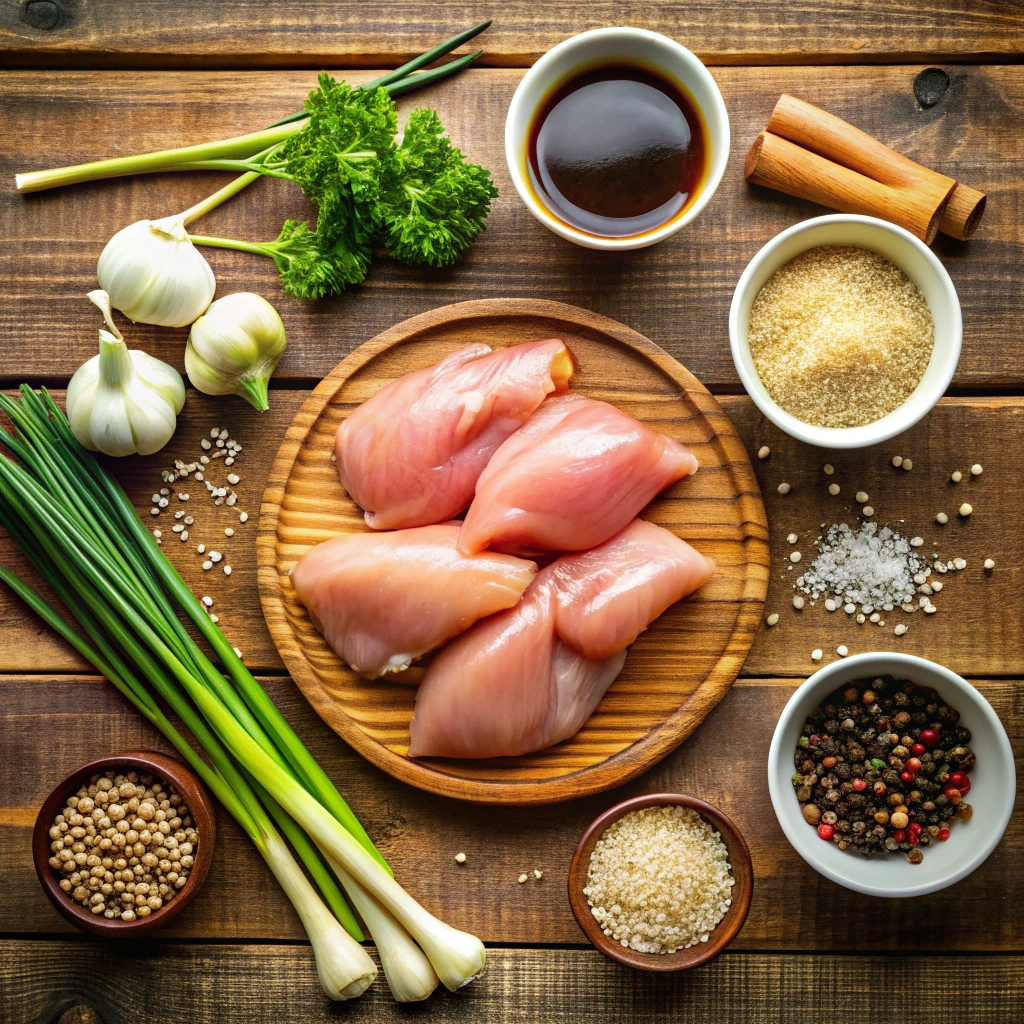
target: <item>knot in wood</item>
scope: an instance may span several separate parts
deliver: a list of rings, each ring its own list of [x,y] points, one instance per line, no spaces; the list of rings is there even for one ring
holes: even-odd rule
[[[21,16],[22,21],[34,28],[42,30],[52,30],[62,25],[64,14],[61,5],[55,0],[26,0],[22,7]]]

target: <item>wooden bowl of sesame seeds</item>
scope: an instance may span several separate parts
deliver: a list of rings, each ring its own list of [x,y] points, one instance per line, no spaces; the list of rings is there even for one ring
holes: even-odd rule
[[[747,844],[735,824],[721,811],[703,800],[682,794],[661,793],[635,797],[615,805],[598,817],[586,830],[572,858],[568,880],[570,904],[577,921],[587,938],[598,950],[611,959],[636,969],[657,972],[671,972],[689,969],[710,961],[728,945],[743,927],[749,910],[753,889],[753,865]],[[592,856],[598,843],[613,825],[631,813],[649,808],[680,808],[694,812],[720,837],[734,883],[731,890],[731,904],[704,940],[674,952],[663,953],[638,951],[609,936],[596,918],[586,891]]]
[[[216,833],[215,815],[211,799],[197,776],[186,766],[164,754],[153,751],[133,751],[99,759],[82,766],[58,784],[43,803],[36,820],[33,833],[33,855],[37,873],[49,898],[57,910],[70,922],[80,928],[107,938],[134,937],[154,931],[178,914],[194,897],[203,884],[212,862]],[[73,900],[60,886],[61,877],[50,864],[51,852],[50,829],[69,797],[94,776],[111,770],[120,773],[134,772],[141,776],[150,776],[173,787],[187,806],[199,836],[193,864],[183,887],[156,911],[129,921],[95,915]]]

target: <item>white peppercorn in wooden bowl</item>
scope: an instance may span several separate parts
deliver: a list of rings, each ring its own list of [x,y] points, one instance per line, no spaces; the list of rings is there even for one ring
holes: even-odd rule
[[[955,287],[940,260],[925,244],[904,229],[881,219],[858,215],[836,214],[814,218],[794,225],[774,237],[753,257],[738,281],[730,308],[729,331],[732,356],[743,386],[763,414],[793,438],[824,448],[852,449],[870,446],[901,434],[922,419],[944,394],[957,367],[962,343],[962,314]],[[899,406],[877,420],[859,426],[827,427],[805,422],[786,410],[774,399],[757,372],[749,343],[749,323],[755,299],[773,274],[802,253],[823,246],[856,247],[875,251],[900,269],[919,290],[927,304],[934,323],[934,343],[924,375],[911,394]]]
[[[152,751],[134,751],[97,760],[84,765],[62,781],[45,800],[36,819],[33,835],[33,854],[37,873],[51,902],[66,919],[80,928],[107,937],[134,937],[160,927],[180,912],[201,887],[211,865],[216,834],[215,819],[211,800],[198,778],[189,768],[164,754]],[[183,886],[156,910],[128,921],[92,913],[61,888],[61,879],[49,862],[52,855],[50,829],[72,795],[95,776],[110,772],[151,775],[174,788],[187,806],[198,836],[193,863]]]

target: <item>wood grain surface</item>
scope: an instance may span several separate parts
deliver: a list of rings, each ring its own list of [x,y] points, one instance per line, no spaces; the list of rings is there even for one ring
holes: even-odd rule
[[[701,726],[684,744],[638,780],[614,791],[551,806],[527,807],[474,805],[418,791],[389,777],[346,746],[317,716],[290,679],[262,678],[267,691],[345,797],[403,883],[428,910],[490,942],[531,945],[580,944],[584,940],[569,907],[566,882],[573,851],[591,820],[621,799],[652,792],[689,793],[722,809],[747,840],[754,867],[753,899],[745,927],[729,949],[851,952],[1024,951],[1019,911],[1024,894],[1020,865],[1024,850],[1024,680],[974,680],[1005,724],[1018,765],[1017,810],[1000,845],[978,870],[951,889],[910,900],[871,899],[841,887],[811,871],[787,842],[770,805],[765,764],[776,721],[798,680],[739,680]],[[167,750],[168,746],[105,680],[91,675],[21,675],[0,677],[0,879],[0,935],[39,936],[76,933],[52,908],[37,881],[31,861],[31,828],[37,809],[55,782],[87,759],[139,747]],[[202,891],[160,935],[169,939],[302,940],[298,918],[255,850],[229,817],[219,812],[216,856]],[[460,850],[468,856],[463,866],[453,860]],[[525,871],[531,879],[521,886],[516,879]],[[531,878],[534,867],[544,874],[539,882]]]
[[[1024,150],[1024,67],[950,67],[952,85],[938,105],[923,111],[911,91],[919,68],[714,68],[731,118],[732,154],[720,188],[698,220],[661,245],[620,255],[582,249],[551,234],[522,206],[507,175],[503,145],[505,112],[522,71],[480,69],[401,100],[400,108],[435,105],[455,141],[470,157],[491,169],[500,191],[485,231],[458,265],[444,271],[423,271],[380,258],[362,286],[328,302],[305,303],[283,296],[271,260],[240,253],[206,249],[221,294],[253,289],[276,304],[289,327],[289,345],[275,379],[315,383],[356,347],[404,318],[465,299],[516,296],[569,302],[623,322],[668,351],[713,391],[741,390],[727,345],[727,310],[740,273],[761,246],[782,229],[823,209],[743,182],[743,157],[783,91],[805,99],[846,119],[909,157],[989,193],[988,207],[978,232],[968,244],[941,238],[936,247],[957,288],[963,308],[964,347],[954,387],[1024,390],[1024,363],[1017,356],[1024,285],[1018,270],[1024,256],[1024,181],[1019,172]],[[0,82],[0,274],[8,283],[0,316],[7,354],[0,365],[0,384],[25,378],[64,381],[95,349],[99,316],[83,295],[95,285],[95,262],[108,238],[127,223],[184,209],[227,180],[221,173],[196,173],[107,181],[19,197],[8,187],[14,172],[207,140],[258,128],[297,108],[313,82],[313,73],[7,73]],[[309,215],[303,195],[289,182],[263,180],[200,222],[206,232],[242,239],[274,238],[285,217]],[[128,341],[181,368],[186,331],[128,325]]]
[[[399,324],[356,350],[325,378],[299,410],[276,456],[264,494],[257,543],[258,577],[264,617],[288,671],[321,716],[356,750],[395,777],[432,792],[462,799],[505,804],[548,803],[606,790],[638,776],[690,735],[733,683],[760,623],[768,573],[767,522],[749,458],[729,419],[705,388],[672,358],[631,329],[576,307],[536,300],[511,299],[470,302],[441,308]],[[475,761],[406,757],[416,690],[399,682],[367,681],[351,670],[331,649],[295,593],[289,575],[302,555],[328,537],[367,531],[362,511],[342,488],[332,459],[336,433],[348,415],[385,385],[411,371],[431,366],[471,342],[483,342],[495,349],[556,336],[568,346],[579,366],[571,381],[572,392],[606,402],[690,447],[701,466],[697,473],[670,487],[645,508],[644,517],[687,540],[716,563],[716,574],[697,593],[667,610],[632,645],[624,668],[590,718],[575,735],[554,747],[518,757]]]
[[[782,621],[773,629],[761,628],[744,665],[743,675],[804,677],[815,669],[809,653],[820,646],[831,661],[837,646],[845,643],[853,653],[885,647],[939,660],[961,675],[1024,676],[1024,610],[1018,597],[1024,584],[1024,532],[1012,527],[1024,506],[1024,479],[1017,454],[1024,449],[1024,400],[1010,397],[945,398],[925,420],[891,443],[856,452],[828,453],[794,441],[765,420],[746,396],[719,396],[720,403],[737,428],[752,459],[769,516],[772,561],[766,612],[778,611]],[[254,670],[278,672],[284,668],[258,609],[255,542],[259,504],[274,457],[290,422],[310,392],[274,389],[269,412],[261,416],[239,399],[216,399],[190,392],[169,454],[119,463],[118,472],[139,510],[146,516],[162,470],[175,457],[198,458],[201,440],[213,426],[227,427],[244,448],[237,464],[239,504],[251,517],[243,526],[227,507],[215,508],[202,491],[188,503],[195,520],[186,545],[175,540],[167,513],[151,522],[165,533],[164,549],[195,593],[213,597],[222,628]],[[897,639],[888,627],[858,626],[843,614],[829,615],[820,604],[797,613],[791,604],[796,569],[790,569],[788,533],[797,532],[801,553],[809,560],[822,523],[849,521],[858,506],[851,500],[858,489],[868,492],[878,520],[939,543],[941,553],[969,560],[965,572],[946,574],[944,591],[934,599],[940,612],[930,617],[917,612],[905,620],[909,632]],[[82,669],[85,664],[0,587],[0,672]],[[195,543],[219,546],[234,569],[229,582],[220,571],[203,572]],[[948,474],[980,461],[984,474],[952,486]],[[892,454],[912,455],[914,469],[908,473],[890,466]],[[965,499],[976,509],[968,521],[953,514]],[[0,536],[0,560],[12,558],[9,542]],[[940,529],[933,516],[944,509],[952,521]],[[827,479],[821,469],[827,459],[836,465],[836,476]],[[768,461],[754,457],[765,443],[773,450]],[[841,493],[833,498],[826,488],[833,479],[840,483]],[[981,570],[987,556],[998,563],[991,574]],[[776,491],[782,481],[794,488],[786,497]],[[236,530],[232,539],[222,536],[226,526]]]
[[[361,66],[400,63],[463,28],[492,17],[496,22],[480,40],[488,64],[524,67],[566,37],[591,28],[624,24],[666,33],[693,49],[706,63],[849,63],[1000,59],[1021,52],[1024,30],[1014,0],[947,0],[925,6],[908,0],[883,0],[870,4],[849,0],[782,5],[767,0],[654,0],[647,2],[573,4],[567,0],[548,0],[541,5],[523,0],[497,5],[476,0],[395,0],[386,5],[343,0],[327,4],[306,0],[249,0],[245,3],[209,2],[185,19],[176,0],[149,0],[140,6],[112,0],[50,0],[64,15],[54,28],[34,27],[46,16],[26,17],[24,8],[11,1],[0,7],[0,60],[11,65],[61,67],[319,67],[323,65]]]
[[[318,989],[309,947],[282,945],[145,944],[135,949],[48,940],[32,944],[0,942],[0,1001],[18,993],[25,1012],[11,1023],[56,1021],[65,1008],[75,1015],[60,1024],[92,1024],[89,1007],[96,1007],[107,1024],[148,1024],[154,1018],[141,1002],[126,997],[142,971],[155,971],[172,980],[161,1000],[161,1017],[169,1021],[209,1020],[215,1004],[218,1024],[278,1024],[282,1019],[325,1024],[339,1020],[385,1024],[426,1018],[446,1024],[536,1024],[540,1005],[545,1019],[577,1024],[625,1021],[700,1024],[796,1024],[833,1018],[841,1004],[844,1018],[869,1021],[889,1020],[893,1006],[908,1007],[927,1001],[929,1024],[1007,1024],[1018,1007],[1024,957],[1009,955],[968,959],[942,955],[912,961],[904,957],[788,956],[726,953],[710,965],[681,975],[646,976],[609,962],[594,950],[491,949],[486,974],[459,994],[438,993],[424,1007],[395,1005],[380,980],[360,999],[341,1007],[329,1003]],[[935,992],[956,993],[941,999]]]

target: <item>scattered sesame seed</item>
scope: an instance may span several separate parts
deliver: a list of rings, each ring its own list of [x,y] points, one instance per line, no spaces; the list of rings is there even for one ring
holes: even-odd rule
[[[784,482],[779,484],[777,489],[779,494],[785,495],[789,493],[791,489],[791,484]]]
[[[180,524],[176,524],[172,526],[172,531],[176,533],[180,533],[184,530],[184,526]]]
[[[151,510],[151,514],[154,516],[158,516],[160,513],[160,508],[158,507],[153,507]]]
[[[249,517],[247,512],[243,511],[239,513],[239,521],[242,523],[246,523]]]
[[[906,624],[901,623],[894,626],[894,634],[897,636],[901,636],[906,633],[908,628]]]
[[[973,464],[970,469],[970,473],[974,476],[979,476],[983,473],[983,468],[981,464]]]
[[[934,605],[930,604],[926,606],[925,605],[924,610],[925,614],[932,614],[936,613],[938,609]]]
[[[234,529],[230,527],[226,527],[224,531],[225,536],[230,537],[234,536]]]
[[[820,661],[823,657],[823,653],[821,649],[814,649],[811,653],[811,659],[816,662]]]
[[[228,564],[224,564],[223,571],[226,576],[230,576],[232,571],[232,567]]]
[[[187,530],[183,530],[179,538],[181,542],[185,542],[189,539],[189,534]]]
[[[973,508],[971,504],[967,503],[963,503],[960,507],[959,511],[959,515],[963,517],[968,517],[973,513]]]
[[[219,621],[219,617],[215,614],[211,613],[209,617],[210,617],[210,620],[214,623],[218,623]]]
[[[837,610],[838,606],[837,602],[829,597],[824,603],[825,609],[829,612],[834,612]]]
[[[789,558],[792,563],[798,563],[801,559],[802,556],[800,551],[794,551],[790,554]]]
[[[954,568],[958,570],[964,570],[967,566],[967,561],[961,557],[956,557],[953,561]]]
[[[767,616],[766,622],[769,627],[773,627],[778,623],[779,619],[779,613],[772,613]]]
[[[771,453],[771,449],[766,445],[759,448],[758,455],[759,459],[763,460],[768,458]]]
[[[229,433],[226,428],[222,428],[219,432],[218,436],[221,440],[225,440],[229,438]]]
[[[995,568],[995,561],[991,558],[986,558],[984,562],[984,569],[989,572]]]
[[[913,466],[912,460],[909,458],[904,458],[902,465],[902,469],[909,471]]]
[[[232,466],[235,461],[234,457],[230,456],[225,458],[224,463],[225,461],[225,466]]]
[[[834,467],[830,464],[825,464],[823,467],[823,472],[829,476],[834,474]]]
[[[855,496],[855,500],[859,503],[863,504],[869,500],[869,496],[867,492],[862,491],[858,491]]]
[[[216,439],[219,435],[220,428],[213,427],[215,428],[211,428],[210,434],[210,438]]]
[[[903,459],[901,456],[897,455],[892,458],[891,462],[894,467],[898,468],[902,465]]]
[[[518,884],[524,884],[528,879],[527,874],[523,873],[518,878]]]
[[[210,560],[215,563],[220,562],[224,556],[220,552],[215,550],[211,550],[209,556]]]
[[[881,617],[880,613],[876,612],[870,613],[869,620],[873,623],[877,623],[880,621]]]
[[[919,547],[923,546],[924,542],[923,537],[915,536],[909,542],[912,547]]]
[[[804,608],[805,602],[804,598],[799,595],[795,595],[792,600],[793,607],[797,610],[801,610]]]
[[[232,649],[237,657],[240,659],[243,657],[242,652],[237,646],[233,646]]]
[[[930,585],[935,592],[939,592],[943,589],[943,585],[941,581],[933,581]]]
[[[865,620],[865,615],[862,613],[858,613],[855,617],[855,621],[859,624],[864,624]]]
[[[455,855],[455,859],[456,863],[460,864],[464,864],[466,861],[466,856],[464,852],[460,852]]]
[[[874,508],[870,506],[865,506],[862,510],[862,514],[866,517],[871,518],[874,514]]]
[[[240,477],[234,473],[230,473],[227,477],[228,483],[232,485],[237,485],[240,481]]]
[[[180,492],[177,495],[178,500],[183,502],[189,500],[190,496],[188,493]]]
[[[847,645],[839,645],[837,648],[837,654],[841,657],[846,657],[849,653]]]
[[[212,607],[213,603],[214,603],[212,597],[208,596],[202,596],[201,601],[207,608]]]
[[[951,474],[951,481],[954,483],[959,483],[962,479],[962,474],[958,469]]]
[[[204,544],[198,544],[196,550],[198,554],[204,554],[206,549]]]
[[[541,870],[535,868],[533,871],[533,875],[536,880],[539,880],[544,876]]]
[[[940,524],[944,525],[948,523],[948,515],[944,512],[938,512],[935,517],[935,521]]]
[[[856,605],[851,602],[849,602],[844,605],[844,611],[848,614],[853,614],[856,610]]]
[[[209,571],[213,565],[212,561],[206,559],[202,564],[202,569],[205,571]]]
[[[840,493],[840,487],[837,483],[833,483],[829,485],[828,490],[830,495],[835,496]]]
[[[159,539],[162,537],[162,532],[158,529],[154,529],[152,532],[154,538]]]

